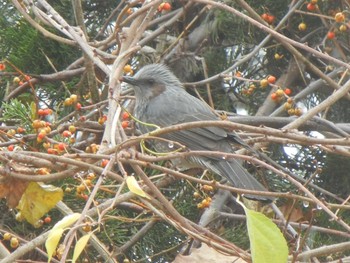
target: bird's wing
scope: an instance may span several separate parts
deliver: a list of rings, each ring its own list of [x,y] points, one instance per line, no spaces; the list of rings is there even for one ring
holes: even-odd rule
[[[161,127],[165,127],[182,123],[197,121],[206,121],[219,119],[204,102],[188,94],[181,91],[174,94],[164,94],[167,96],[159,96],[154,98],[148,105],[143,115],[142,120],[155,124]],[[217,151],[231,153],[233,152],[231,142],[246,145],[238,136],[233,133],[229,133],[224,129],[217,127],[204,127],[185,130],[175,131],[162,136],[166,139],[183,144],[190,150],[198,150]],[[259,190],[263,191],[266,190],[257,180],[242,167],[239,160],[231,159],[201,157],[201,158],[194,157],[190,159],[202,167],[205,167],[226,178],[237,187],[246,189]],[[144,126],[140,126],[141,131],[145,133],[153,130]],[[158,145],[160,151],[164,152],[166,146],[162,142]],[[254,199],[260,199],[264,200],[267,198],[251,195],[247,196]],[[170,151],[175,149],[168,149]]]
[[[155,124],[161,127],[166,127],[177,124],[198,121],[205,121],[220,120],[212,111],[209,106],[200,100],[190,95],[186,91],[182,91],[177,90],[177,92],[172,92],[168,91],[160,96],[155,97],[149,104],[144,113],[141,119],[149,123]],[[188,130],[183,130],[170,133],[165,136],[167,139],[175,141],[187,146],[190,150],[202,150],[219,151],[224,149],[227,151],[231,151],[228,147],[228,139],[233,143],[245,144],[238,136],[233,133],[229,133],[224,129],[217,127],[204,127],[202,128],[196,128]],[[139,125],[140,130],[144,133],[148,132],[155,128]]]

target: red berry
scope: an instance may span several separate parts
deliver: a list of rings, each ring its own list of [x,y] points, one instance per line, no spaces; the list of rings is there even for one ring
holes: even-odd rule
[[[262,19],[267,22],[268,20],[268,16],[270,16],[266,13],[263,13],[261,16]]]
[[[130,116],[128,112],[123,112],[122,117],[123,120],[125,120],[129,119]]]
[[[110,160],[104,159],[103,159],[101,163],[101,165],[104,169],[106,167],[109,161]]]
[[[311,3],[308,3],[307,8],[308,11],[315,11],[316,9],[316,5]]]
[[[47,133],[43,131],[39,133],[37,137],[38,139],[43,140],[45,138],[46,134]]]
[[[70,131],[66,130],[64,132],[63,130],[62,136],[67,138],[71,136],[72,134]]]
[[[44,109],[39,109],[38,112],[39,117],[40,116],[44,116],[45,114],[44,113]]]
[[[58,150],[60,151],[64,151],[66,148],[66,144],[64,143],[59,143],[57,146]]]
[[[163,9],[164,3],[161,3],[158,7],[158,12],[161,12]]]
[[[82,106],[81,103],[77,103],[75,106],[76,110],[81,110]]]
[[[290,95],[292,93],[291,89],[287,88],[284,90],[284,92],[286,95]]]
[[[50,216],[48,216],[44,218],[44,223],[48,224],[51,223],[52,220]]]
[[[48,108],[47,108],[45,109],[44,110],[44,115],[51,115],[52,114],[52,110]]]
[[[272,15],[268,15],[267,18],[266,22],[269,24],[273,24],[275,20],[276,17]]]
[[[170,9],[172,8],[170,3],[166,2],[165,2],[163,6],[163,10],[168,11],[172,10]]]
[[[333,31],[329,31],[327,34],[327,38],[330,39],[334,39],[335,37],[335,33]]]
[[[14,145],[12,144],[7,147],[7,148],[9,151],[13,151],[14,149]]]
[[[26,130],[22,127],[18,127],[17,130],[18,133],[24,133],[25,131]]]
[[[48,148],[47,151],[48,154],[57,154],[57,150],[52,148]]]
[[[121,125],[123,129],[127,128],[129,125],[129,121],[122,121]]]

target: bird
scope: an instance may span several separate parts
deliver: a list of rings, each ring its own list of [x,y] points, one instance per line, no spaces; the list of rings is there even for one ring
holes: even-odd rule
[[[187,92],[180,81],[165,64],[150,64],[143,67],[133,76],[122,76],[121,81],[131,85],[134,90],[135,98],[134,117],[141,122],[136,122],[137,129],[143,134],[149,133],[157,127],[162,128],[183,123],[199,121],[207,121],[220,120],[219,116],[216,115],[208,104]],[[190,151],[219,151],[224,153],[234,153],[233,144],[246,146],[247,145],[235,132],[231,132],[219,127],[203,127],[199,128],[193,128],[186,130],[179,130],[160,136],[169,142],[157,141],[152,144],[155,150],[161,153],[173,151],[174,145],[170,142],[177,142],[184,146]],[[227,158],[223,157],[193,156],[183,159],[174,161],[175,165],[185,168],[204,168],[226,179],[235,187],[249,190],[268,191],[265,187],[251,174],[242,166],[242,161],[232,158]],[[248,194],[243,195],[250,199],[265,201],[270,201],[271,197]]]

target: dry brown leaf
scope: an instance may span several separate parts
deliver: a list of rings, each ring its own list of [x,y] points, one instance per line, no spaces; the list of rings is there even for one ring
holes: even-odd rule
[[[220,253],[214,249],[203,243],[201,247],[196,249],[193,249],[191,254],[187,256],[182,255],[178,255],[173,262],[174,263],[185,263],[189,262],[194,263],[218,263],[216,262],[225,263],[248,263],[242,259],[238,257],[232,256],[228,256]]]
[[[14,208],[18,205],[19,201],[21,198],[27,187],[28,183],[28,181],[19,180],[8,176],[3,179],[5,180],[0,183],[0,198],[6,198],[7,200],[7,204],[9,208]]]
[[[301,222],[306,220],[306,216],[301,208],[297,207],[293,207],[293,209],[288,205],[283,205],[285,206],[281,206],[280,209],[283,214],[285,218],[288,218],[290,222]]]

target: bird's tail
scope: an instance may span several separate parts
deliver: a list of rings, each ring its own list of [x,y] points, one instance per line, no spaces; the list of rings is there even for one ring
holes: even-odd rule
[[[228,179],[235,187],[249,190],[266,191],[268,190],[256,179],[242,166],[238,160],[232,159],[234,160],[216,160],[211,163],[215,168],[210,170],[212,170],[221,176]],[[274,198],[264,196],[245,194],[244,196],[250,199],[260,200],[267,201],[272,201]]]

